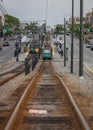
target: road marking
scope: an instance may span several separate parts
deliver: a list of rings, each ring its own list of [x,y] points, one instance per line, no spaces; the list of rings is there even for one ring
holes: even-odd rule
[[[88,65],[84,63],[85,68],[90,72],[93,74],[93,69],[91,69]]]
[[[3,50],[5,51],[7,48],[6,46]]]

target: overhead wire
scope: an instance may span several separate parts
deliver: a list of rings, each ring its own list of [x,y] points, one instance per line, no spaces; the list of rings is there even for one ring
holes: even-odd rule
[[[8,14],[6,10],[2,5],[0,2],[0,10],[1,10],[3,14]]]
[[[4,14],[4,12],[0,3],[0,9],[3,14]]]

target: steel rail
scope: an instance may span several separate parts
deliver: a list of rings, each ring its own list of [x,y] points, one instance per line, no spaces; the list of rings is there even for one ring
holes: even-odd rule
[[[10,80],[23,73],[25,71],[23,70],[21,71],[16,74],[14,74],[14,75],[4,79],[5,80],[0,81],[0,86],[4,84]]]
[[[76,114],[81,124],[84,129],[85,130],[91,130],[85,118],[79,109],[76,103],[75,102],[75,101],[71,94],[69,90],[62,79],[61,78],[55,71],[53,71],[54,75],[58,78],[63,85],[65,90],[66,90],[66,92],[73,107],[75,112],[76,112]],[[28,91],[29,91],[31,84],[33,84],[37,76],[38,77],[39,76],[41,71],[40,72],[40,68],[38,72],[38,73],[35,74],[32,80],[28,86],[27,87],[24,93],[20,99],[20,102],[19,100],[18,104],[15,109],[8,122],[4,130],[12,130],[13,123],[15,122],[16,118],[17,115],[19,111],[21,106],[22,106],[22,103],[26,96]],[[52,68],[53,70],[53,67]]]
[[[79,119],[82,124],[82,125],[84,128],[84,130],[91,130],[89,125],[85,118],[78,107],[74,99],[69,90],[62,79],[61,78],[55,71],[54,73],[55,75],[60,81],[63,85],[64,89],[65,89],[71,103]]]
[[[18,72],[13,75],[6,78],[0,81],[0,86],[4,84],[10,80],[23,73],[24,71],[24,69],[22,69],[22,70]],[[23,67],[23,65],[21,66],[16,68],[8,72],[1,74],[0,76],[5,76],[5,75],[13,73],[13,71],[16,71],[14,70],[21,68],[19,67]]]
[[[40,71],[42,68],[42,64],[38,70],[38,71],[33,77],[33,78],[30,83],[27,87],[20,99],[13,112],[4,130],[13,130],[11,129],[13,126],[13,124],[16,119],[16,117],[24,100],[27,94],[28,93],[31,86],[34,82],[37,76],[38,77],[40,75],[41,71]]]
[[[12,69],[2,73],[0,73],[0,76],[7,75],[5,74],[11,73],[17,69],[24,66],[24,63],[22,63],[22,64]],[[9,67],[10,67],[10,66],[9,65]]]

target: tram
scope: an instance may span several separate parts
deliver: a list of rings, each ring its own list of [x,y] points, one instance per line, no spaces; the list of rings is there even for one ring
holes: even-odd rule
[[[43,52],[42,56],[43,60],[51,60],[53,58],[52,51],[52,47],[51,46],[47,47],[49,46],[45,47],[43,47]]]

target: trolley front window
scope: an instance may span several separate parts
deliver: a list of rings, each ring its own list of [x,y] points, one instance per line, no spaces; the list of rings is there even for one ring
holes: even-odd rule
[[[44,53],[51,53],[51,51],[49,50],[44,50]]]

